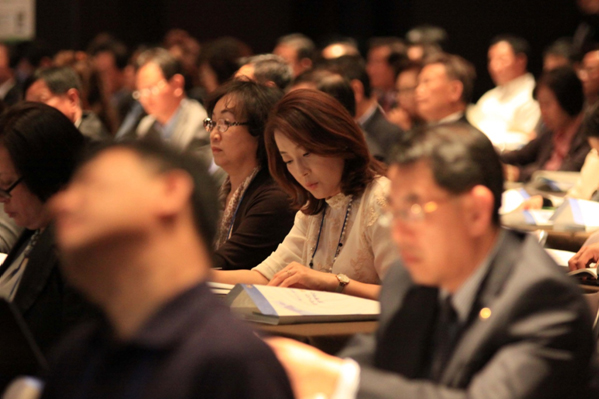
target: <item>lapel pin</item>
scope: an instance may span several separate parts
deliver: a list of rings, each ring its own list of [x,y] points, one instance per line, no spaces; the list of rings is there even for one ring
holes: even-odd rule
[[[479,313],[479,317],[484,320],[488,319],[491,315],[492,312],[491,312],[490,308],[486,307],[484,308],[482,308]]]

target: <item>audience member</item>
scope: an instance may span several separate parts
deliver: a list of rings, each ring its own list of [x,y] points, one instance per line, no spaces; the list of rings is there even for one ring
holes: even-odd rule
[[[401,68],[396,80],[397,100],[397,107],[386,114],[389,121],[396,124],[405,131],[409,131],[416,126],[422,123],[422,119],[418,113],[415,93],[418,83],[418,76],[422,68],[421,63],[411,62]]]
[[[291,388],[283,369],[267,346],[256,337],[249,327],[231,316],[222,302],[212,294],[204,282],[211,266],[210,244],[214,238],[218,208],[211,180],[196,158],[182,155],[155,142],[141,141],[131,144],[116,144],[95,154],[79,169],[69,187],[52,199],[52,209],[57,221],[57,239],[64,258],[64,270],[67,278],[101,309],[106,317],[98,323],[79,329],[64,341],[54,360],[42,399],[79,397],[108,399],[130,397],[147,399],[222,398],[292,398]]]
[[[388,112],[396,106],[396,92],[395,83],[397,75],[396,65],[403,60],[407,60],[407,47],[401,39],[392,37],[380,37],[371,39],[369,43],[369,50],[367,56],[366,70],[368,74],[373,92],[384,111]]]
[[[502,162],[506,163],[506,179],[513,181],[528,181],[536,170],[565,171],[579,171],[590,149],[581,125],[584,98],[582,85],[574,70],[568,67],[560,67],[543,74],[536,85],[534,93],[535,97],[539,101],[543,123],[540,128],[536,138],[520,149],[502,154]]]
[[[579,77],[581,80],[583,85],[586,107],[595,104],[599,98],[599,49],[595,49],[590,51],[584,55],[579,73]]]
[[[494,38],[491,42],[488,53],[488,70],[496,87],[484,94],[479,100],[476,105],[469,110],[468,117],[469,121],[490,137],[491,141],[497,146],[503,149],[514,149],[530,141],[531,134],[539,121],[540,113],[539,106],[532,95],[535,84],[534,76],[527,72],[527,67],[529,52],[529,44],[522,38],[506,35],[502,35]]]
[[[378,148],[373,148],[373,154],[377,155],[377,149],[382,152],[383,159],[387,159],[393,146],[401,139],[403,132],[398,126],[393,124],[386,119],[385,115],[372,91],[364,60],[359,56],[344,56],[329,61],[328,69],[340,74],[349,80],[354,93],[356,106],[356,112],[354,118],[361,128],[366,132],[367,140],[376,143]]]
[[[264,138],[264,130],[269,113],[282,96],[282,92],[276,88],[266,87],[252,81],[234,80],[216,89],[207,103],[208,118],[204,122],[207,130],[210,134],[211,147],[215,163],[227,173],[227,177],[220,190],[221,207],[224,211],[219,226],[215,244],[214,267],[225,270],[250,269],[259,264],[271,254],[283,240],[293,225],[294,213],[290,206],[290,201],[285,192],[279,188],[269,173]]]
[[[111,136],[96,114],[90,111],[84,111],[82,108],[82,91],[81,82],[76,72],[70,67],[51,67],[40,69],[34,73],[31,83],[26,89],[26,94],[25,98],[27,101],[40,102],[53,107],[59,110],[73,122],[83,135],[95,140],[103,140],[111,138]]]
[[[201,52],[201,47],[198,41],[186,31],[181,29],[172,29],[165,34],[164,43],[164,47],[177,59],[181,62],[183,68],[186,86],[185,87],[188,96],[199,101],[203,101],[204,95],[203,89],[201,85],[199,69],[199,60]]]
[[[0,267],[0,296],[14,304],[32,333],[34,340],[46,355],[50,348],[66,331],[89,313],[89,309],[63,278],[54,242],[53,229],[48,207],[48,199],[66,185],[71,176],[86,140],[67,118],[54,108],[40,103],[25,102],[12,107],[0,117],[0,199],[6,212],[17,224],[25,229]]]
[[[23,94],[20,86],[18,85],[14,75],[14,71],[11,62],[11,49],[8,44],[0,42],[0,99],[8,106],[14,105],[22,99]]]
[[[418,76],[418,83],[416,89],[416,99],[417,111],[424,121],[430,124],[449,123],[459,121],[468,122],[464,113],[467,105],[471,101],[476,74],[474,68],[470,63],[459,56],[443,53],[427,58]]]
[[[184,89],[185,84],[180,62],[171,55],[167,50],[160,48],[148,49],[138,57],[137,64],[136,83],[137,89],[133,97],[139,100],[148,115],[141,120],[137,129],[137,137],[158,138],[178,149],[192,152],[201,159],[207,169],[213,164],[209,135],[202,124],[207,115],[205,109],[197,101],[187,98]],[[212,168],[212,172],[219,174],[218,168]]]
[[[362,133],[347,111],[331,96],[315,90],[299,89],[288,93],[277,105],[269,118],[265,134],[270,171],[277,182],[293,198],[293,204],[298,210],[293,227],[283,242],[272,255],[252,270],[226,271],[214,271],[213,279],[220,282],[262,284],[339,292],[376,299],[381,279],[387,268],[397,258],[387,228],[379,223],[388,186],[382,165],[369,154]]]
[[[312,69],[298,76],[295,80],[291,90],[302,89],[309,89],[318,90],[330,95],[341,103],[348,111],[355,118],[356,110],[356,102],[354,92],[348,79],[337,73],[323,69]],[[371,136],[364,132],[366,143],[371,154],[378,160],[384,161],[384,153],[380,146]]]
[[[302,73],[312,68],[313,62],[314,61],[316,48],[312,40],[300,33],[294,33],[282,37],[278,39],[277,44],[272,53],[284,58],[292,68],[294,77],[298,76]]]
[[[284,91],[289,87],[293,79],[293,72],[291,67],[282,57],[272,54],[263,54],[243,59],[241,68],[236,72],[235,77],[244,76],[259,83],[264,85],[276,87]]]
[[[588,142],[591,149],[587,155],[581,168],[579,177],[573,187],[569,189],[564,197],[551,195],[545,197],[540,195],[534,195],[527,199],[522,205],[522,209],[540,209],[543,207],[557,207],[565,200],[569,198],[574,198],[588,200],[599,200],[596,194],[599,187],[599,104],[595,104],[584,116],[582,122],[581,129]]]
[[[419,25],[409,30],[406,34],[406,38],[408,45],[407,55],[410,60],[416,62],[420,62],[433,55],[444,51],[442,47],[448,38],[447,32],[442,28],[438,26],[428,25]]]
[[[579,289],[555,264],[533,237],[504,230],[499,227],[499,210],[503,185],[501,165],[491,142],[481,133],[469,125],[461,123],[435,126],[419,132],[404,142],[389,172],[391,182],[390,205],[393,236],[404,263],[391,268],[386,277],[380,297],[382,312],[376,334],[356,337],[341,355],[350,359],[333,357],[298,342],[281,338],[269,340],[291,379],[297,397],[375,398],[553,398],[586,398],[585,389],[589,376],[589,360],[594,350],[588,306]]]
[[[543,53],[543,71],[547,71],[562,66],[569,66],[577,70],[580,62],[580,55],[576,50],[570,38],[559,38],[547,47]]]
[[[338,58],[344,56],[360,56],[360,52],[358,48],[358,43],[353,39],[349,37],[342,37],[331,40],[322,48],[320,55],[322,59],[329,60]]]
[[[232,77],[239,68],[239,61],[241,58],[251,56],[253,51],[244,43],[232,37],[222,37],[209,43],[203,48],[200,59],[200,80],[206,91],[209,94]]]

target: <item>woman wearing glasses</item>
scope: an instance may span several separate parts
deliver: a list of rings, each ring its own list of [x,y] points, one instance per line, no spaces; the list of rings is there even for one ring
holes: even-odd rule
[[[28,325],[37,343],[44,353],[57,340],[66,329],[79,320],[85,308],[82,300],[66,286],[58,266],[58,259],[54,243],[47,200],[67,183],[75,167],[76,160],[84,146],[84,138],[69,120],[57,110],[44,104],[26,102],[13,107],[0,117],[0,198],[6,212],[17,224],[25,229],[0,267],[0,297],[14,304]]]
[[[300,89],[287,94],[277,105],[270,117],[265,136],[270,169],[275,179],[292,198],[294,206],[299,209],[292,229],[283,242],[270,257],[250,271],[215,272],[213,279],[218,282],[264,284],[339,292],[370,298],[377,298],[381,279],[387,267],[397,259],[397,252],[392,241],[388,225],[379,222],[384,213],[389,184],[383,166],[369,154],[363,134],[350,115],[335,99],[321,92]]]
[[[283,94],[277,89],[263,86],[252,81],[234,80],[216,90],[207,103],[208,118],[204,121],[206,130],[210,132],[210,143],[215,163],[227,173],[227,178],[220,190],[223,212],[215,244],[215,267],[227,270],[250,269],[260,263],[273,252],[291,229],[294,214],[287,196],[275,183],[269,172],[263,134],[268,114]]]

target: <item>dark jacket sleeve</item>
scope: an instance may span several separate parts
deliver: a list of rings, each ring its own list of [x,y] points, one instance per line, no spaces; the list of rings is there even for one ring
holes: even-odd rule
[[[269,256],[283,240],[289,232],[293,224],[295,212],[290,208],[290,202],[286,194],[270,179],[270,183],[263,184],[249,196],[246,196],[243,200],[236,218],[230,239],[217,250],[214,257],[214,266],[226,270],[250,269],[256,266]]]

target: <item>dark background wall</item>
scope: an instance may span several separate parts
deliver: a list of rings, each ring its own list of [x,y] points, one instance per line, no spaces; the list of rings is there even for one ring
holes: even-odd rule
[[[365,51],[368,37],[393,35],[402,36],[411,26],[426,23],[439,25],[447,29],[450,39],[446,47],[448,51],[462,55],[474,63],[478,71],[477,96],[492,86],[486,70],[486,53],[489,40],[496,34],[509,32],[523,36],[531,42],[533,52],[530,62],[530,70],[537,75],[541,68],[541,56],[543,48],[558,37],[572,35],[582,17],[576,7],[575,0],[329,0],[101,0],[37,0],[37,36],[47,42],[53,50],[65,48],[83,49],[96,34],[103,31],[111,32],[131,46],[143,43],[158,43],[169,28],[184,28],[202,42],[224,35],[235,36],[249,44],[256,53],[271,51],[278,37],[287,33],[299,31],[319,42],[334,34],[348,35],[357,38]]]

